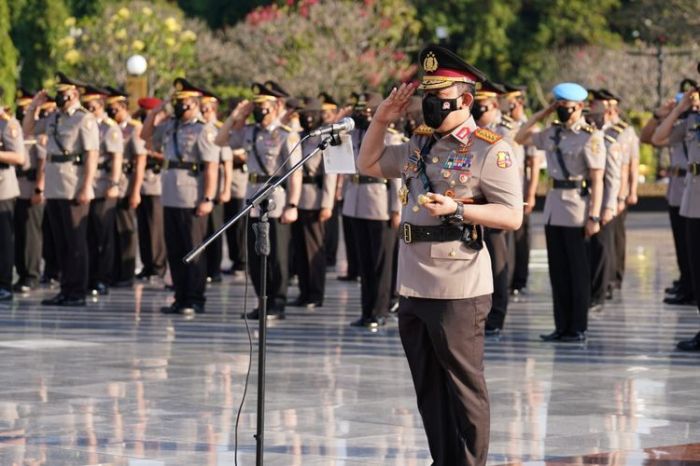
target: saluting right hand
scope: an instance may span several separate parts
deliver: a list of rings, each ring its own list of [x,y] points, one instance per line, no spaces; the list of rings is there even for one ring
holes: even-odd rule
[[[48,101],[47,91],[43,89],[38,92],[35,95],[32,100],[30,104],[30,108],[34,110],[38,109],[39,107]]]
[[[238,122],[245,121],[252,112],[255,105],[250,101],[246,99],[238,103],[238,104],[231,113],[230,118],[234,123]]]
[[[557,106],[557,102],[555,101],[553,102],[552,102],[546,107],[539,111],[536,115],[538,120],[543,120],[555,111]]]
[[[381,123],[387,125],[403,116],[410,102],[410,99],[419,85],[415,83],[403,83],[398,89],[394,88],[386,99],[380,104],[375,113],[373,120]]]

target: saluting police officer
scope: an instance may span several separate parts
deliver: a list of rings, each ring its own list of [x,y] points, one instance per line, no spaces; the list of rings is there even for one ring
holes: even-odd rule
[[[190,315],[205,312],[206,264],[206,256],[200,256],[191,263],[185,264],[182,259],[192,249],[204,240],[207,229],[207,218],[213,209],[216,192],[220,150],[214,143],[217,131],[214,125],[203,120],[200,110],[200,102],[203,92],[182,77],[174,80],[175,93],[173,101],[174,115],[154,126],[155,121],[162,108],[152,110],[145,121],[142,134],[145,139],[150,139],[153,150],[163,153],[166,161],[166,168],[162,177],[165,237],[167,252],[175,293],[175,299],[172,305],[161,309],[162,313]]]
[[[26,158],[22,130],[19,122],[5,111],[4,107],[0,106],[0,301],[12,301],[12,284],[15,249],[14,220],[15,201],[20,192],[15,169],[24,165]],[[0,99],[4,95],[4,90],[0,88]]]
[[[94,184],[94,198],[91,202],[88,218],[89,278],[89,288],[93,295],[108,295],[114,265],[116,205],[119,194],[119,188],[122,172],[124,141],[120,128],[115,121],[108,117],[105,111],[105,99],[110,91],[95,86],[87,85],[81,88],[83,104],[97,119],[100,138],[100,152]]]
[[[399,201],[400,180],[356,174],[346,177],[343,210],[344,221],[351,221],[351,233],[358,259],[361,284],[361,317],[350,325],[372,329],[384,325],[390,309],[392,293],[391,287],[393,268],[394,251],[401,214],[401,205]],[[368,92],[360,94],[355,107],[355,117],[356,127],[352,134],[353,151],[356,158],[358,157],[368,128],[372,120],[374,113],[382,101],[381,95]],[[395,145],[401,143],[401,134],[388,127],[385,132],[385,145]]]
[[[424,90],[423,111],[427,125],[435,129],[434,135],[415,135],[408,144],[384,146],[386,127],[404,111],[416,87],[411,84],[395,89],[378,109],[365,137],[358,162],[359,169],[365,176],[403,178],[401,201],[403,208],[402,240],[399,259],[399,330],[413,379],[434,465],[444,466],[485,465],[487,458],[489,435],[489,402],[483,371],[484,324],[491,305],[492,281],[490,256],[483,246],[482,226],[513,230],[519,226],[522,216],[522,196],[518,172],[509,145],[493,132],[478,128],[470,114],[476,84],[485,80],[484,74],[441,46],[428,46],[419,54],[425,74],[421,86]]]
[[[589,238],[599,232],[606,153],[602,133],[586,123],[582,113],[588,93],[582,86],[574,83],[561,83],[553,88],[555,102],[532,116],[516,135],[516,142],[524,145],[531,144],[546,152],[548,171],[554,187],[548,192],[545,205],[544,217],[550,280],[552,289],[555,324],[555,330],[550,334],[540,336],[545,341],[581,342],[586,340],[591,289]],[[559,120],[541,132],[533,134],[535,125],[555,111]]]
[[[94,197],[94,184],[100,148],[100,134],[95,117],[80,105],[80,93],[77,87],[85,87],[83,83],[71,79],[59,72],[57,78],[55,102],[58,110],[45,119],[40,120],[36,130],[38,137],[45,134],[47,138],[46,188],[45,195],[47,201],[46,208],[61,273],[61,291],[55,297],[41,301],[43,305],[73,306],[85,306],[88,276],[87,222],[91,201]],[[47,101],[46,92],[39,92],[30,106],[31,112]],[[28,134],[35,130],[34,120],[26,119]]]
[[[20,194],[16,201],[14,214],[15,228],[15,266],[19,278],[13,286],[14,292],[27,293],[38,286],[41,275],[41,257],[43,244],[42,237],[42,223],[44,215],[44,168],[46,154],[45,145],[39,144],[33,135],[24,135],[25,151],[25,161],[23,165],[16,167],[16,173]],[[17,93],[15,118],[22,123],[34,96],[24,89],[19,89]]]
[[[106,113],[118,126],[122,133],[124,144],[122,171],[119,187],[119,196],[116,207],[115,232],[115,257],[111,283],[115,286],[132,286],[135,275],[137,239],[136,234],[136,209],[141,201],[141,189],[144,177],[147,153],[144,141],[141,137],[142,122],[131,117],[128,110],[128,94],[116,88],[107,87],[109,94],[106,98]]]
[[[326,243],[326,223],[332,216],[337,176],[325,174],[323,162],[323,152],[321,151],[305,163],[302,168],[303,175],[301,196],[299,202],[299,218],[293,225],[294,248],[297,252],[296,259],[296,267],[299,278],[300,295],[293,305],[310,309],[322,306],[325,295]],[[300,124],[303,129],[300,135],[303,138],[322,125],[322,104],[317,98],[306,98],[303,102],[303,109],[300,114]],[[301,146],[303,155],[313,151],[321,141],[321,136],[305,139]]]
[[[300,160],[300,149],[293,150],[299,140],[298,133],[278,122],[283,108],[278,101],[286,95],[259,83],[253,83],[252,88],[255,95],[253,102],[243,100],[233,111],[219,131],[216,141],[220,146],[230,146],[235,153],[245,153],[249,170],[248,199],[267,185],[275,181]],[[289,277],[289,249],[291,238],[291,224],[297,220],[302,181],[302,171],[298,171],[289,178],[286,187],[279,186],[272,194],[269,215],[271,253],[268,258],[267,287],[270,305],[267,316],[269,320],[285,319]],[[259,207],[251,212],[248,234],[248,263],[252,281],[257,294],[261,292],[260,262],[255,250],[256,239],[253,226],[259,221]],[[257,308],[243,317],[257,320],[259,316]],[[255,123],[246,125],[246,120],[252,113]]]

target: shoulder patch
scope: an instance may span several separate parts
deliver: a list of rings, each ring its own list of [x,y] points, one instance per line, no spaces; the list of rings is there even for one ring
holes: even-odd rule
[[[415,129],[414,129],[413,133],[414,135],[423,136],[430,136],[434,133],[434,129],[424,124],[422,124]]]
[[[503,137],[489,130],[482,128],[478,128],[473,134],[478,138],[492,144],[502,139]]]

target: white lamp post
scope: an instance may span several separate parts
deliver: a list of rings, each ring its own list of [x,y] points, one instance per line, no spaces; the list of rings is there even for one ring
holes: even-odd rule
[[[147,60],[141,55],[136,54],[129,57],[126,63],[127,74],[126,83],[126,90],[129,95],[129,110],[134,113],[138,108],[138,99],[148,96],[148,80],[145,74],[148,68]]]

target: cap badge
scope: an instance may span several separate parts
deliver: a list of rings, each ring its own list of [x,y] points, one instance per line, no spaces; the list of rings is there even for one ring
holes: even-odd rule
[[[431,73],[437,70],[438,68],[438,62],[436,57],[434,53],[433,52],[429,52],[426,56],[423,63],[423,67],[426,72]]]

